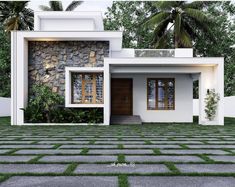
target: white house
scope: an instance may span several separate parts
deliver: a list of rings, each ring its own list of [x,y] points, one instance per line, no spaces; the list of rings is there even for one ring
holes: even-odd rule
[[[36,12],[34,31],[13,31],[11,35],[12,47],[12,113],[11,121],[12,125],[26,125],[23,108],[27,106],[30,90],[33,84],[38,83],[42,83],[50,86],[53,91],[61,95],[65,98],[65,107],[74,108],[99,108],[103,109],[103,125],[109,125],[112,117],[129,118],[132,116],[139,118],[143,122],[193,122],[193,81],[199,80],[199,124],[224,125],[223,105],[224,87],[224,59],[219,57],[202,58],[194,57],[192,49],[164,49],[160,50],[150,49],[122,49],[122,32],[118,31],[104,31],[102,15],[100,12]],[[208,89],[214,89],[220,96],[215,119],[211,123],[206,119],[205,108],[205,97]]]

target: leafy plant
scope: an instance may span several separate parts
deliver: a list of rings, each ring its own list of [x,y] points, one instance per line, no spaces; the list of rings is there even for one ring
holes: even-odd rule
[[[32,95],[29,100],[28,105],[24,110],[25,120],[26,122],[35,123],[102,123],[103,121],[103,113],[102,109],[95,109],[97,108],[88,109],[78,108],[80,109],[74,108],[65,108],[64,105],[64,98],[59,95],[60,94],[54,93],[53,93],[50,87],[43,85],[36,85],[32,88],[30,96],[31,95]]]
[[[199,1],[190,2],[182,1],[158,1],[153,4],[155,8],[155,12],[148,17],[144,25],[152,27],[154,30],[154,38],[153,42],[154,42],[157,48],[166,48],[166,41],[169,36],[172,27],[173,27],[174,39],[173,37],[175,48],[193,47],[191,46],[193,45],[192,41],[197,35],[194,26],[198,29],[204,32],[209,32],[212,39],[213,34],[210,29],[209,25],[212,22],[203,10],[203,7],[205,7],[205,2]]]
[[[10,60],[11,62],[10,53],[10,41],[8,36],[7,33],[5,33],[2,25],[0,25],[0,39],[1,43],[0,52],[0,97],[10,97],[11,85],[10,86],[11,78],[10,79],[11,72],[11,67]]]
[[[63,98],[57,94],[52,92],[50,88],[48,86],[40,85],[34,85],[32,89],[32,96],[30,97],[28,105],[26,109],[25,110],[25,116],[28,122],[47,122],[49,123],[55,120],[53,118],[56,109],[57,109],[59,105],[63,104]]]
[[[33,30],[34,24],[33,25],[34,15],[33,10],[29,8],[27,8],[28,4],[28,1],[1,1],[0,4],[0,22],[5,26],[5,30],[8,32],[10,32],[12,30]]]
[[[90,123],[102,123],[103,119],[103,112],[99,109],[92,109],[91,111],[90,109],[87,113],[87,122]]]
[[[42,10],[45,11],[61,11],[65,10],[63,8],[63,6],[61,1],[49,1],[49,6],[41,5],[38,7]],[[72,11],[77,8],[77,7],[83,3],[83,1],[73,1],[66,7],[65,11]]]
[[[218,101],[220,100],[219,94],[215,92],[215,90],[213,89],[209,90],[208,88],[205,100],[206,106],[205,105],[206,118],[210,120],[211,121],[215,118]]]
[[[153,2],[149,1],[113,1],[112,6],[107,8],[107,12],[105,14],[104,24],[105,30],[119,30],[123,31],[123,48],[152,48],[151,43],[153,35],[153,30],[140,26],[140,25],[145,19],[148,14],[152,14],[155,10],[153,6]]]

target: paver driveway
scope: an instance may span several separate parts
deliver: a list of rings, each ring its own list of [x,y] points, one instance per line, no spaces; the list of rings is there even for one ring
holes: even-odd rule
[[[115,186],[164,186],[175,187],[190,186],[197,187],[206,186],[220,187],[235,186],[235,119],[226,119],[227,124],[223,127],[217,126],[201,126],[194,124],[147,124],[139,126],[135,125],[97,126],[20,126],[20,127],[5,125],[6,121],[2,125],[0,120],[0,176],[0,187],[18,187],[51,186],[49,187],[82,186],[106,187]]]

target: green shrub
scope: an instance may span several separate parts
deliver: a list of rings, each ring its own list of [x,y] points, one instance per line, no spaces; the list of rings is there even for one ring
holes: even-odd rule
[[[48,86],[40,85],[35,85],[32,89],[32,95],[29,99],[28,105],[24,110],[25,122],[32,123],[103,123],[103,109],[93,108],[86,109],[80,108],[64,108],[64,98],[57,94],[52,92]]]
[[[218,101],[220,100],[219,94],[214,92],[216,91],[213,89],[209,90],[208,88],[205,100],[205,104],[206,104],[205,108],[206,118],[210,120],[211,121],[215,118]]]

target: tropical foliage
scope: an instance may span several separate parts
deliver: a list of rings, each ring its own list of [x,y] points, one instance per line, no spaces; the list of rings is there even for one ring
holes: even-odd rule
[[[197,33],[194,27],[195,25],[199,29],[203,30],[205,32],[210,32],[210,28],[209,26],[212,20],[210,20],[208,16],[204,13],[202,8],[205,6],[205,3],[201,1],[197,1],[189,3],[185,1],[160,1],[152,3],[155,8],[155,12],[147,18],[147,20],[144,25],[151,26],[154,30],[154,38],[153,42],[154,42],[157,48],[164,48],[172,26],[174,29],[173,34],[174,38],[174,42],[175,48],[184,47],[192,47],[192,39],[194,39]]]
[[[206,103],[205,108],[206,118],[210,120],[211,121],[215,118],[218,102],[220,99],[220,98],[218,94],[219,93],[216,93],[214,89],[209,90],[208,88],[205,100],[205,105]]]
[[[11,79],[10,75],[11,71],[10,67],[10,53],[11,55],[10,48],[10,43],[8,34],[5,32],[3,26],[0,25],[0,39],[1,43],[0,52],[0,97],[10,97],[10,92],[11,84],[10,86]]]
[[[144,21],[146,19],[146,15],[151,14],[152,14],[154,10],[151,2],[145,1],[147,2],[135,1],[114,1],[111,7],[108,7],[108,11],[105,13],[105,17],[104,22],[105,30],[119,30],[123,31],[123,47],[126,48],[151,48],[151,43],[153,34],[151,30],[147,28],[140,26],[140,23]]]
[[[103,121],[103,111],[99,109],[77,109],[65,108],[64,105],[64,98],[57,94],[52,92],[51,88],[48,87],[44,85],[35,85],[32,89],[32,95],[29,99],[28,106],[24,109],[25,121],[31,123],[102,123]]]
[[[194,56],[210,57],[217,56],[225,58],[225,96],[235,95],[235,48],[230,47],[235,44],[235,26],[234,22],[235,14],[235,6],[234,2],[226,1],[224,2],[220,1],[214,2],[202,1],[204,2],[197,1],[189,3],[184,2],[184,6],[188,4],[198,11],[205,15],[207,19],[202,22],[207,24],[199,25],[191,17],[187,18],[185,13],[183,16],[183,20],[185,19],[190,25],[194,34],[189,36],[194,52]],[[158,26],[147,22],[143,28],[144,19],[147,15],[148,21],[155,15],[152,13],[160,13],[161,8],[155,4],[160,2],[130,2],[114,2],[106,14],[105,28],[109,30],[123,30],[123,47],[146,48],[152,48],[156,47],[156,44],[161,43],[160,39],[161,35],[164,38],[162,48],[175,48],[174,33],[174,22],[169,24],[169,25],[163,34],[158,36],[153,32]],[[197,83],[195,83],[194,96],[197,97],[198,88]],[[207,23],[208,19],[214,24]],[[140,3],[137,7],[136,3]],[[141,16],[138,16],[139,11]],[[175,2],[168,2],[171,4]],[[204,25],[206,29],[203,29]]]
[[[40,5],[39,8],[44,11],[63,11],[64,9],[61,1],[49,1],[49,6],[44,5]],[[66,7],[65,11],[72,11],[78,7],[79,5],[83,3],[83,1],[73,1]]]
[[[210,40],[209,33],[205,32],[198,32],[198,37],[195,38],[194,50],[197,56],[208,57],[224,57],[224,70],[225,96],[235,95],[235,46],[231,47],[235,44],[235,4],[229,1],[224,2],[212,2],[207,6],[206,11],[209,15],[213,18],[214,26],[210,28],[213,33],[215,40]]]
[[[0,4],[0,22],[3,26],[4,25],[6,31],[9,32],[12,30],[32,30],[34,25],[33,23],[34,15],[33,10],[32,10],[29,8],[27,8],[28,1],[1,1]]]

